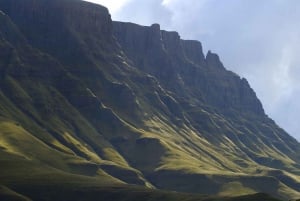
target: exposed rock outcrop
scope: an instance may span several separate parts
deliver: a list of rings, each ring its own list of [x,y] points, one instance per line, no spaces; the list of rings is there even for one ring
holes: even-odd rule
[[[68,184],[97,187],[101,185],[117,185],[136,184],[170,190],[212,194],[221,193],[237,194],[263,191],[279,197],[290,198],[299,196],[299,177],[300,147],[298,142],[275,124],[264,112],[262,105],[245,79],[226,69],[216,54],[209,51],[205,57],[199,41],[182,40],[177,32],[162,31],[157,23],[148,27],[130,23],[112,22],[107,8],[78,0],[0,0],[0,82],[0,183],[14,190],[20,189],[27,193],[27,183],[34,182],[35,186],[48,185],[68,186]],[[202,188],[207,182],[216,189]]]
[[[160,31],[159,26],[155,25],[148,27],[138,26],[138,25],[119,22],[114,22],[114,32],[117,39],[128,56],[138,68],[158,78],[160,82],[168,89],[184,97],[191,98],[190,93],[197,93],[195,99],[204,100],[205,104],[213,105],[219,109],[235,109],[247,112],[253,112],[257,114],[264,115],[264,111],[260,102],[246,80],[241,78],[232,72],[226,70],[220,60],[218,55],[209,51],[204,59],[201,43],[197,41],[190,41],[182,40],[177,32]],[[186,89],[192,88],[193,92]]]

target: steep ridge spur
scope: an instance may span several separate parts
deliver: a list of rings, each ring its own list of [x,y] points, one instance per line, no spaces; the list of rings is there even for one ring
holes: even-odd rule
[[[0,167],[1,184],[16,189],[28,182],[38,183],[48,180],[47,175],[57,175],[52,178],[53,186],[68,181],[79,181],[83,184],[93,183],[104,185],[136,184],[153,188],[217,195],[238,195],[261,192],[284,198],[300,198],[299,143],[280,128],[265,114],[260,102],[246,80],[225,69],[219,58],[216,54],[210,52],[203,56],[201,42],[182,40],[176,32],[161,31],[158,24],[147,27],[130,23],[112,22],[107,9],[101,6],[77,0],[0,0],[1,19],[0,30],[0,70],[1,74],[0,113],[0,145],[1,163],[6,164]],[[36,173],[28,175],[24,168]]]

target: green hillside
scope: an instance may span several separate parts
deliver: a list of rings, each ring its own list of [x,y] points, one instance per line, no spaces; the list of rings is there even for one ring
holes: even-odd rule
[[[130,23],[112,22],[108,10],[101,6],[78,0],[0,0],[0,192],[0,197],[16,200],[167,200],[274,200],[268,194],[279,199],[300,199],[300,147],[298,142],[279,127],[264,112],[262,105],[245,79],[226,69],[216,54],[209,52],[204,56],[200,42],[182,40],[176,32],[161,31],[158,24],[147,27]]]

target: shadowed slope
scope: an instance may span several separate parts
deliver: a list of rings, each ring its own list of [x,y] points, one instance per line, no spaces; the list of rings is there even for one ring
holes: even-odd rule
[[[224,196],[241,195],[262,192],[285,198],[299,197],[299,143],[287,134],[265,115],[261,104],[245,79],[225,69],[217,55],[210,52],[204,57],[200,42],[192,41],[183,41],[176,32],[161,31],[158,25],[147,27],[111,21],[107,8],[77,0],[0,0],[0,8],[5,14],[0,15],[0,69],[1,73],[0,98],[0,144],[3,164],[0,176],[2,184],[32,198],[43,195],[36,193],[43,182],[49,182],[55,192],[59,186],[81,194],[80,187],[90,184],[83,194],[99,186],[133,184],[162,189]],[[151,190],[138,196],[129,189],[121,193],[119,198],[130,199],[147,197]],[[159,194],[159,199],[165,198],[156,190],[153,195]],[[111,199],[117,195],[109,194],[107,198]],[[43,192],[50,186],[41,186]],[[33,184],[25,188],[24,183]],[[169,199],[177,197],[171,193]],[[93,196],[98,196],[98,189]],[[69,199],[74,198],[70,193]]]

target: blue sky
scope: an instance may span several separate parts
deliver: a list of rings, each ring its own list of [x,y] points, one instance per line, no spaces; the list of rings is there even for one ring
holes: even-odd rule
[[[90,0],[89,1],[101,4],[109,8],[113,20],[122,21],[129,21],[144,25],[150,25],[154,23],[160,23],[162,29],[178,31],[183,39],[195,39],[201,41],[203,45],[204,51],[211,50],[219,55],[225,67],[237,73],[248,80],[262,102],[265,109],[266,113],[288,132],[300,141],[300,100],[300,51],[300,1],[295,0],[184,0]]]

